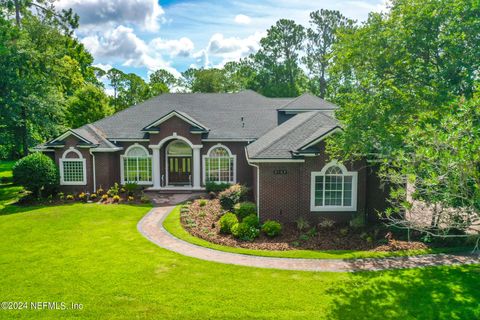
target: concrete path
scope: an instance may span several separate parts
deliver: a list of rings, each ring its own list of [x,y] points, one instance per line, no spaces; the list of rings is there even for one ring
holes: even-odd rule
[[[347,272],[358,271],[396,269],[444,265],[475,264],[480,264],[480,257],[468,255],[437,254],[406,257],[377,258],[361,259],[306,259],[265,257],[255,256],[219,251],[195,245],[176,238],[163,228],[163,221],[175,206],[154,207],[137,225],[139,232],[152,242],[163,248],[186,256],[214,262],[243,266],[291,270],[314,271]]]

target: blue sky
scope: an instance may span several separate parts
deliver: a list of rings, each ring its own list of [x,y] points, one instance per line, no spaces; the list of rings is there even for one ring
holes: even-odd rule
[[[56,5],[61,8],[73,8],[80,16],[80,28],[76,31],[76,35],[94,56],[96,65],[106,69],[113,66],[127,72],[134,72],[147,79],[149,73],[159,68],[164,68],[177,75],[190,67],[209,67],[222,66],[225,62],[239,59],[257,50],[259,41],[265,34],[266,30],[280,18],[289,18],[308,27],[309,12],[323,8],[339,10],[348,17],[361,21],[365,20],[371,11],[381,11],[386,9],[385,0],[298,0],[294,1],[274,0],[239,1],[235,0],[215,1],[171,0],[165,1],[147,0],[61,0]]]

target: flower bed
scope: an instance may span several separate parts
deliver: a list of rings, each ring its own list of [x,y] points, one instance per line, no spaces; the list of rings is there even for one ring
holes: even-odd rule
[[[201,199],[183,207],[181,211],[181,224],[192,235],[210,242],[226,246],[262,250],[292,250],[296,249],[319,250],[357,250],[390,251],[425,249],[429,248],[422,242],[410,242],[395,240],[385,240],[386,230],[378,227],[357,229],[344,226],[323,228],[318,226],[305,228],[301,232],[294,224],[282,226],[281,234],[272,238],[262,233],[252,241],[243,241],[232,236],[221,232],[219,219],[226,212],[222,208],[218,199],[210,200]]]

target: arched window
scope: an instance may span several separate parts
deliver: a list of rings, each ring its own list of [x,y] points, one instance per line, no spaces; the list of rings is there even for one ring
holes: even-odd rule
[[[170,156],[191,156],[192,154],[192,149],[186,142],[179,140],[177,140],[170,143],[167,148],[167,154]]]
[[[71,147],[64,152],[60,161],[60,185],[86,185],[86,162],[82,155],[79,151],[72,147]]]
[[[320,172],[312,172],[311,187],[311,211],[356,211],[357,191],[357,172],[350,172],[341,164],[335,161],[333,161],[325,166]]]
[[[227,183],[235,183],[236,163],[236,156],[231,154],[230,150],[225,146],[221,145],[217,145],[212,147],[204,158],[204,182]]]
[[[134,182],[140,184],[151,184],[152,180],[152,168],[151,157],[148,152],[147,149],[140,145],[132,145],[127,149],[125,153],[122,157],[122,184],[130,182]]]

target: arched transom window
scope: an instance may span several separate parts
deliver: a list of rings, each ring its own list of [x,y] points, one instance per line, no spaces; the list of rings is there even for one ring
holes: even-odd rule
[[[140,145],[133,145],[128,148],[125,153],[122,157],[122,184],[130,182],[134,182],[140,184],[151,184],[152,180],[152,168],[151,157],[148,152],[147,149]]]
[[[81,153],[75,148],[71,147],[64,152],[60,161],[60,185],[86,185],[86,162]]]
[[[357,172],[350,172],[341,164],[335,161],[328,164],[319,172],[312,172],[311,191],[311,207],[312,211],[356,211],[357,191]]]
[[[227,183],[235,183],[236,163],[236,156],[231,154],[230,150],[226,146],[218,145],[211,148],[206,156],[204,156],[204,182]]]

